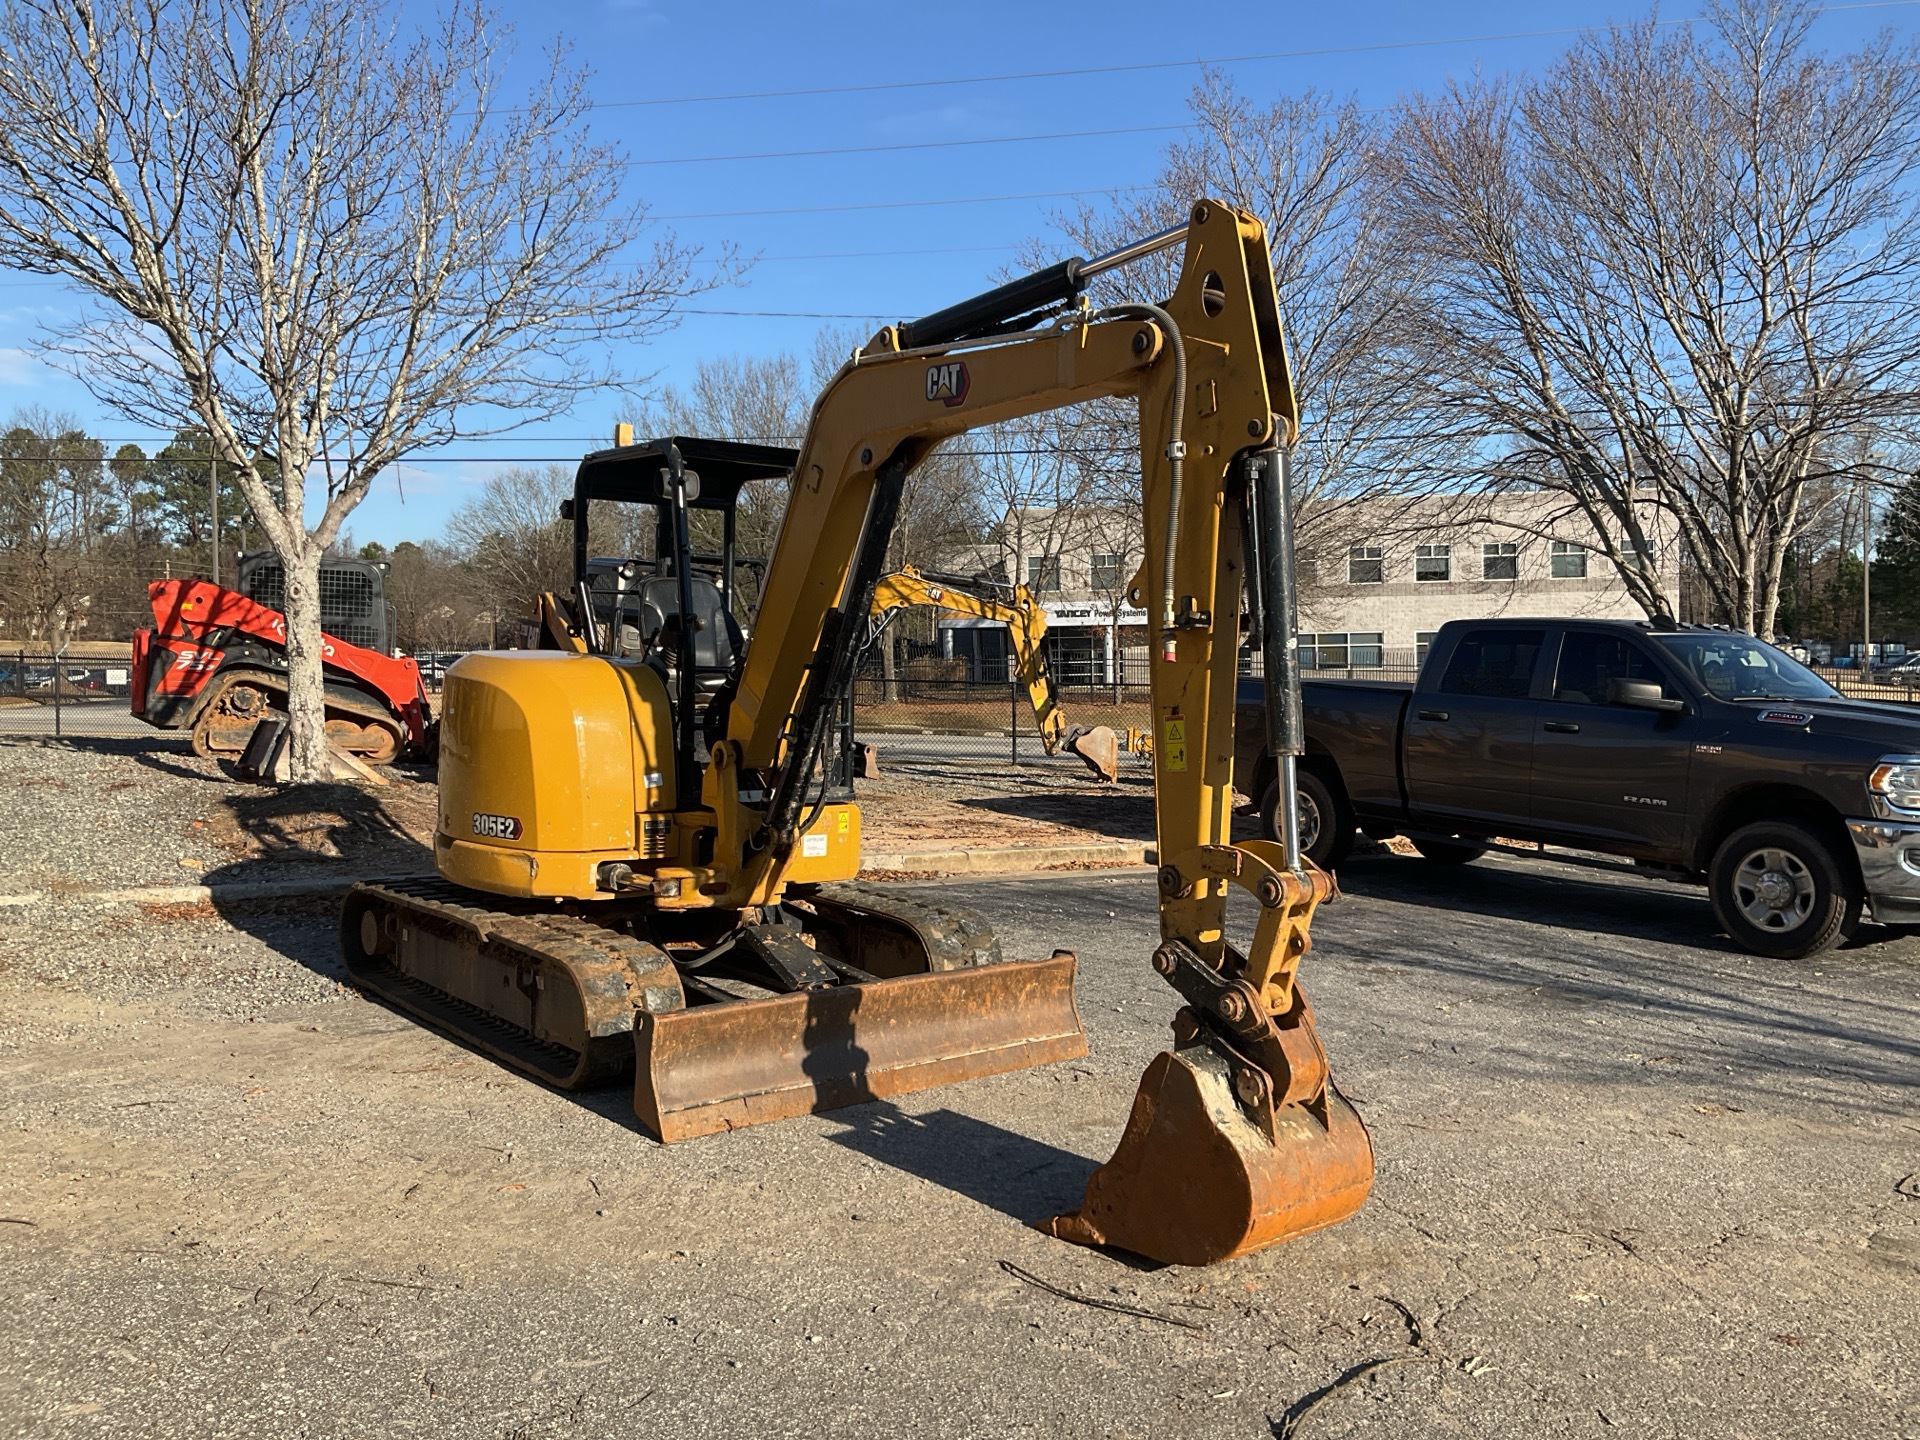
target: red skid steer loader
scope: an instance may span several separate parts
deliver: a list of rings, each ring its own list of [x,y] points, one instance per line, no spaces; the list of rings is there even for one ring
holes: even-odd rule
[[[131,713],[160,729],[190,729],[195,752],[204,757],[240,759],[260,722],[284,716],[287,675],[284,573],[276,556],[260,552],[240,557],[239,592],[196,579],[161,579],[148,588],[156,625],[133,635]],[[417,662],[390,654],[391,625],[382,569],[372,562],[328,559],[321,570],[326,726],[331,745],[378,766],[403,758],[433,760],[437,731]]]

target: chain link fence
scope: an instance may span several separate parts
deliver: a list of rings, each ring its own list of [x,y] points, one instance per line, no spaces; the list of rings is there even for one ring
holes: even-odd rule
[[[0,652],[0,733],[48,735],[122,735],[139,733],[146,728],[128,712],[132,673],[127,652],[96,654],[17,649]]]
[[[1031,695],[1018,678],[969,678],[965,661],[920,659],[904,662],[890,676],[871,655],[854,679],[853,696],[855,740],[875,747],[883,763],[964,764],[1001,767],[1044,766],[1057,759],[1078,769],[1079,762],[1070,756],[1047,757]],[[1152,705],[1142,675],[1137,685],[1125,676],[1120,684],[1054,684],[1054,700],[1068,727],[1110,726],[1121,741],[1123,774],[1129,764],[1144,765]]]

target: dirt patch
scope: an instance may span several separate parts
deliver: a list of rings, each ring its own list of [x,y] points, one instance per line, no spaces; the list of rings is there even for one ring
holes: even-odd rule
[[[236,861],[307,862],[318,860],[383,860],[430,850],[437,811],[437,789],[431,780],[389,771],[390,785],[377,794],[353,785],[332,784],[245,791],[220,797],[204,820],[210,842]]]
[[[210,901],[203,900],[190,902],[144,903],[139,906],[140,912],[153,919],[168,921],[194,920],[214,918],[218,913]]]

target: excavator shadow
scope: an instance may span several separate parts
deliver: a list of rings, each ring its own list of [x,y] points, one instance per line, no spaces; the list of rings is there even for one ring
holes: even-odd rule
[[[860,1155],[960,1195],[1026,1224],[1075,1207],[1099,1162],[947,1108],[912,1115],[886,1100],[828,1113],[827,1118],[842,1127],[828,1138]]]
[[[339,891],[365,874],[415,875],[433,872],[432,850],[418,838],[420,815],[409,815],[407,799],[349,784],[261,787],[226,796],[206,817],[208,841],[233,857],[204,874],[214,908],[228,924],[328,980],[347,983],[338,940]],[[411,809],[431,803],[413,796]],[[166,763],[141,755],[142,764]],[[291,888],[305,893],[279,893]]]

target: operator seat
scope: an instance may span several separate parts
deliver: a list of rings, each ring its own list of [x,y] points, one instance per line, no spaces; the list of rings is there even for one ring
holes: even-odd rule
[[[698,687],[706,691],[720,690],[735,673],[743,643],[742,633],[716,585],[704,576],[694,575],[690,582],[692,606],[691,642],[692,660]],[[639,590],[640,609],[650,630],[645,638],[651,642],[664,636],[671,644],[674,632],[680,630],[680,580],[670,575],[646,580]]]

